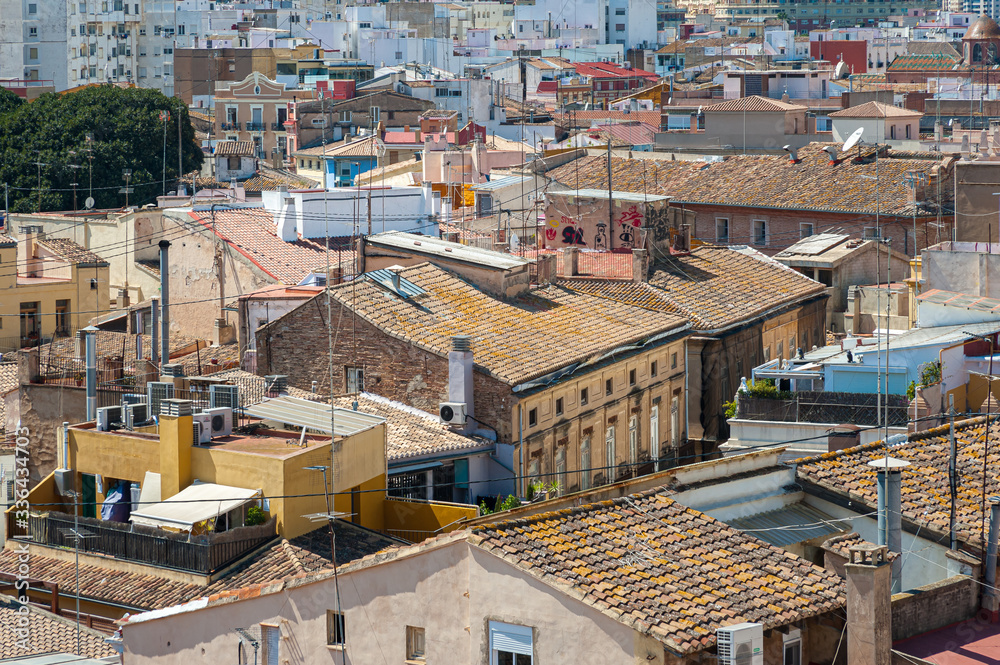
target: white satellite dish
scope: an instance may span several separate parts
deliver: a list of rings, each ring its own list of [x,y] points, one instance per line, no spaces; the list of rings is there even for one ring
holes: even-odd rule
[[[95,202],[93,198],[88,196],[85,201],[84,205],[86,209],[91,209],[95,206]]]
[[[859,127],[847,140],[842,147],[842,151],[846,152],[858,144],[864,131],[864,127]]]
[[[835,68],[834,74],[834,78],[838,80],[844,79],[848,77],[850,73],[849,69],[845,61],[841,60]]]

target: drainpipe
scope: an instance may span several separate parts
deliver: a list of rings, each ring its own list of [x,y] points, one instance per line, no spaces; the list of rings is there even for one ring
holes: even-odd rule
[[[159,298],[155,297],[151,299],[151,353],[151,361],[154,367],[159,367]]]
[[[1000,595],[995,588],[997,563],[998,543],[998,535],[1000,535],[1000,496],[990,497],[991,508],[987,555],[985,563],[985,581],[982,608],[991,614],[992,621],[996,623],[998,610],[1000,606]]]
[[[86,416],[88,422],[96,420],[96,332],[99,330],[93,326],[89,326],[83,329],[85,345],[86,385]]]
[[[524,451],[523,447],[524,443],[523,434],[523,410],[521,402],[519,400],[518,407],[518,415],[519,421],[518,425],[519,429],[519,467],[517,488],[518,490],[518,496],[524,496],[523,488],[524,470]]]
[[[871,461],[867,464],[876,469],[878,476],[878,544],[888,547],[889,551],[902,555],[901,540],[901,477],[903,469],[911,465],[908,461],[887,457]],[[898,593],[901,589],[901,556],[897,556],[892,562],[892,593]]]
[[[160,274],[161,284],[162,314],[160,322],[161,328],[161,337],[160,342],[161,348],[160,359],[162,364],[169,363],[169,277],[168,250],[170,246],[170,242],[166,240],[159,241],[160,255]]]
[[[61,468],[68,469],[68,431],[69,423],[64,421],[62,425],[63,436],[62,447],[62,463]]]

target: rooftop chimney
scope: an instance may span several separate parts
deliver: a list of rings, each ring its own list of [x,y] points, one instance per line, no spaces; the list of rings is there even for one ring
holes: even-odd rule
[[[580,250],[576,247],[568,247],[563,250],[563,272],[566,277],[575,276],[579,274],[579,258]]]
[[[642,249],[632,249],[632,282],[646,282],[648,279],[648,255],[646,250]]]
[[[836,163],[838,154],[837,148],[834,146],[828,146],[823,148],[823,151],[828,153],[830,159],[829,164],[833,165]]]
[[[888,552],[886,546],[861,543],[849,548],[849,562],[845,564],[847,595],[847,664],[890,665],[892,660],[891,590],[891,567],[888,561]]]
[[[160,343],[160,357],[161,363],[169,362],[169,260],[168,251],[170,246],[170,242],[166,240],[159,241],[160,257],[161,305],[162,307],[160,321],[161,330]]]
[[[449,402],[466,403],[466,415],[471,419],[474,415],[473,366],[472,337],[468,335],[454,335],[452,339],[452,350],[448,353],[449,373]]]
[[[876,469],[878,476],[878,521],[879,545],[887,546],[889,551],[901,554],[901,477],[903,469],[910,466],[910,462],[890,457],[886,457],[871,461],[867,465]],[[897,557],[892,563],[892,584],[891,588],[893,593],[901,591],[901,557]]]

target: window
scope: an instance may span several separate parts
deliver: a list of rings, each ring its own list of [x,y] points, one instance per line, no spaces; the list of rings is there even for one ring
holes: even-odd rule
[[[879,230],[875,227],[864,227],[863,234],[864,239],[878,239],[880,235]]]
[[[720,244],[729,244],[729,220],[726,218],[716,218],[716,241]]]
[[[279,656],[281,639],[279,626],[275,625],[261,624],[262,661],[262,665],[279,665]]]
[[[532,629],[529,627],[490,621],[489,625],[490,635],[490,665],[533,665],[533,655]]]
[[[629,372],[629,385],[631,386],[635,386],[636,384],[636,370],[632,368]]]
[[[814,235],[814,225],[811,223],[800,223],[800,228],[799,230],[800,234],[800,238],[805,238]]]
[[[354,394],[363,392],[364,388],[364,371],[362,368],[352,367],[346,367],[346,383],[347,393]]]
[[[624,16],[626,12],[625,8],[616,8],[615,13],[616,16]]]
[[[757,246],[767,246],[768,241],[767,224],[766,220],[753,220],[753,243]]]
[[[614,472],[616,456],[615,451],[615,427],[612,425],[607,428],[606,435],[606,441],[605,450],[606,456],[605,465],[607,469],[607,478],[611,481],[614,476]]]
[[[38,28],[33,26],[29,28],[29,37],[36,38],[37,38],[38,34]]]
[[[650,364],[650,373],[651,377],[656,377],[657,375],[658,366],[657,361],[652,361]]]
[[[580,402],[581,406],[588,404],[588,388],[583,388],[580,392]]]
[[[341,646],[345,644],[345,623],[343,613],[331,610],[327,610],[327,645],[334,646]]]
[[[406,660],[411,661],[425,661],[425,629],[421,627],[406,626]]]
[[[31,15],[37,14],[37,4],[35,3],[29,3],[28,6],[28,13]]]
[[[783,342],[778,342],[777,345],[777,358],[780,359],[784,359],[783,350]]]
[[[678,360],[678,355],[675,351],[671,355],[671,366],[672,370],[677,368]]]
[[[36,47],[33,47],[29,48],[29,59],[32,60],[37,60],[38,58],[38,48]]]
[[[783,665],[801,665],[801,634],[799,630],[795,629],[791,629],[788,634],[782,636],[783,644]]]
[[[607,379],[605,382],[605,392],[606,396],[612,395],[613,391],[613,379]]]
[[[654,461],[655,465],[654,469],[659,472],[659,429],[658,404],[651,407],[650,420],[650,456]]]
[[[586,490],[590,488],[591,448],[589,435],[582,440],[580,451],[580,457],[581,479],[580,486],[581,490]]]
[[[679,445],[680,439],[680,414],[679,407],[680,397],[675,394],[671,401],[670,415],[671,421],[671,445],[675,448]]]
[[[625,24],[616,24],[616,32],[624,32],[625,28]]]
[[[528,426],[531,427],[537,425],[537,408],[533,408],[529,410],[528,417]]]
[[[557,489],[557,493],[561,495],[565,492],[566,486],[566,446],[561,446],[556,450],[555,460]]]
[[[638,461],[639,447],[638,416],[632,416],[629,423],[629,439],[630,471],[634,474],[635,472],[635,467]]]

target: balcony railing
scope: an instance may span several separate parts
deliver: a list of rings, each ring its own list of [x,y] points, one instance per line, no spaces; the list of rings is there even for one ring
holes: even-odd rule
[[[241,128],[241,122],[223,122],[222,125],[222,129],[226,131],[239,131]]]
[[[190,536],[186,533],[174,533],[151,527],[79,517],[79,525],[94,535],[80,541],[80,552],[99,554],[133,562],[203,574],[211,574],[238,560],[258,547],[277,537],[276,522],[273,518],[261,525],[235,528],[227,532]],[[40,545],[63,548],[70,547],[65,536],[74,526],[74,516],[62,513],[31,514],[28,519],[27,530],[14,519],[15,511],[8,511],[7,536],[16,536]]]
[[[265,131],[266,127],[265,123],[261,122],[260,123],[254,122],[246,122],[246,131]]]
[[[284,123],[273,122],[272,124],[271,122],[271,127],[272,131],[286,131],[286,129],[284,125]]]

